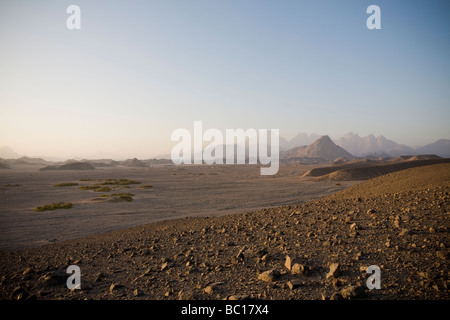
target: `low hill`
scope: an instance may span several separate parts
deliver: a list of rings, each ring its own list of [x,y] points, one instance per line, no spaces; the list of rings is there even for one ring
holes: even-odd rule
[[[136,158],[132,159],[129,159],[123,162],[123,165],[129,167],[148,167],[148,165],[142,161],[141,161]]]
[[[450,140],[448,139],[442,139],[430,144],[417,148],[416,153],[421,154],[436,154],[445,157],[450,157]]]
[[[47,166],[43,168],[40,169],[40,171],[59,170],[91,170],[95,169],[90,163],[82,162],[75,162],[71,163],[58,166]]]
[[[10,167],[6,164],[0,162],[0,169],[10,169]]]

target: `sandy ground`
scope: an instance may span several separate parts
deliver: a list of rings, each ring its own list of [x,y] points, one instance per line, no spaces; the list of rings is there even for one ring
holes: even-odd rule
[[[259,167],[247,165],[219,166],[187,166],[159,165],[147,168],[135,168],[119,167],[80,171],[39,171],[40,166],[30,166],[18,165],[9,170],[0,170],[0,250],[40,246],[45,244],[82,237],[163,220],[191,216],[216,216],[284,205],[297,204],[333,193],[354,184],[356,182],[316,182],[300,177],[314,166],[282,164],[277,175],[271,176],[260,176]],[[93,201],[100,194],[91,190],[80,190],[79,187],[91,185],[99,181],[79,181],[83,179],[99,180],[120,178],[131,179],[141,182],[141,185],[123,186],[113,191],[134,194],[133,201],[112,203]],[[74,206],[70,209],[39,212],[33,212],[34,208],[57,202],[71,202]],[[69,182],[78,183],[78,186],[62,187],[54,187],[54,185]],[[148,189],[138,189],[142,185],[153,185]]]

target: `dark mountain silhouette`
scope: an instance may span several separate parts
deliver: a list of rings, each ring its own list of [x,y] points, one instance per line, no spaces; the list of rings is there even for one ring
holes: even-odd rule
[[[145,163],[141,161],[136,158],[132,159],[129,159],[123,162],[124,167],[125,166],[132,167],[148,167],[148,164]]]
[[[355,157],[344,149],[338,146],[327,136],[323,136],[318,139],[308,146],[297,147],[283,152],[281,154],[281,158],[287,160],[293,160],[305,163],[313,163],[328,162],[333,161],[337,159],[345,160],[349,160]]]

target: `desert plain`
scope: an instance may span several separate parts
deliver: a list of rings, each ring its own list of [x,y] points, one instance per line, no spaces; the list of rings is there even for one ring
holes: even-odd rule
[[[258,166],[189,166],[157,165],[144,168],[98,168],[94,170],[40,171],[34,166],[11,168],[0,173],[0,257],[1,264],[0,299],[186,299],[190,300],[263,299],[448,299],[449,271],[448,267],[450,182],[450,163],[427,165],[394,172],[364,181],[343,181],[316,179],[304,174],[318,165],[291,164],[282,164],[278,175],[260,176]],[[66,287],[67,267],[76,264],[81,270],[81,288],[70,290]],[[369,290],[367,286],[367,266],[376,265],[381,271],[381,288]],[[71,204],[70,208],[36,212],[37,207],[58,202]]]

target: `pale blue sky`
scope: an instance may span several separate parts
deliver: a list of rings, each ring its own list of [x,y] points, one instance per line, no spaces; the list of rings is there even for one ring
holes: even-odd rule
[[[202,120],[204,128],[279,128],[281,135],[289,139],[299,132],[327,134],[336,139],[350,131],[363,135],[374,133],[408,145],[420,145],[433,142],[440,138],[450,138],[450,1],[313,0],[307,1],[244,0],[74,1],[32,1],[2,0],[0,6],[0,145],[8,145],[21,154],[69,157],[85,157],[146,158],[170,152],[170,134],[176,127],[192,130],[194,120]],[[371,3],[381,7],[381,30],[368,30],[366,9]],[[81,30],[68,30],[66,8],[74,3],[81,8]]]

